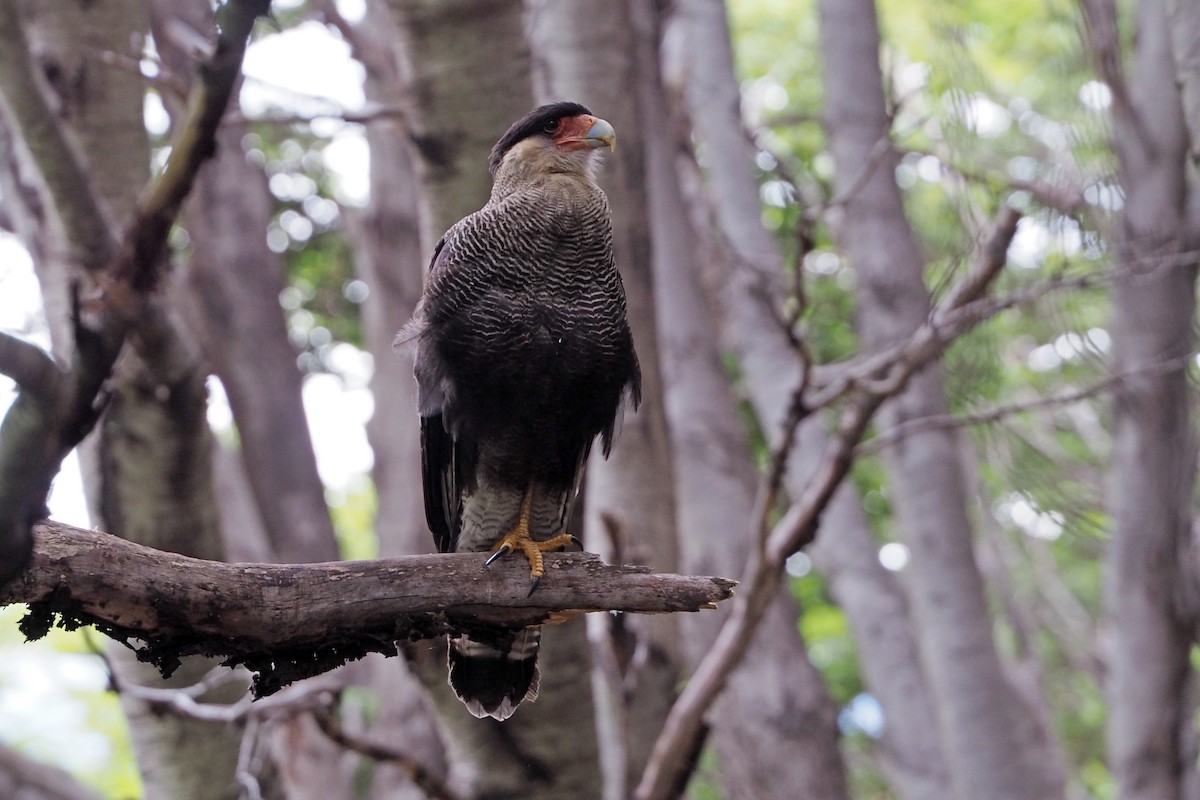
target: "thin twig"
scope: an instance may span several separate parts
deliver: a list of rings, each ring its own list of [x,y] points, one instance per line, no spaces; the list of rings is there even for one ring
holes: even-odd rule
[[[262,800],[262,793],[261,786],[258,780],[255,753],[259,745],[262,723],[257,719],[248,720],[240,741],[236,771],[236,777],[240,790],[240,798],[247,800]]]
[[[345,730],[330,704],[313,711],[313,717],[319,729],[335,744],[376,761],[392,764],[405,774],[413,784],[433,800],[460,800],[459,796],[425,766],[407,754],[392,747]]]
[[[223,125],[253,125],[257,124],[274,125],[311,124],[314,120],[325,119],[333,119],[352,124],[366,125],[381,120],[404,123],[408,114],[403,107],[388,105],[377,105],[353,112],[342,108],[333,108],[328,112],[312,114],[275,114],[259,116],[253,116],[238,112],[231,113],[223,121]]]
[[[1136,377],[1149,377],[1177,370],[1187,365],[1200,351],[1193,351],[1186,354],[1114,374],[1079,389],[1028,401],[1010,403],[993,408],[959,415],[948,414],[909,419],[857,446],[856,456],[875,454],[903,439],[916,434],[933,430],[955,429],[998,422],[1008,417],[1032,411],[1068,405],[1084,401],[1110,391],[1119,391],[1125,383]]]

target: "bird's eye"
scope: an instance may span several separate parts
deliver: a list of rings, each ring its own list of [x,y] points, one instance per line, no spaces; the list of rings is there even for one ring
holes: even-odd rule
[[[557,133],[561,126],[561,120],[555,119],[544,124],[543,131],[548,134],[552,134]]]

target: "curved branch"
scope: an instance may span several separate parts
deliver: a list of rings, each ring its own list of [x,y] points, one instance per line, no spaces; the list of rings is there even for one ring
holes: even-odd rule
[[[147,186],[128,225],[120,236],[93,190],[81,158],[76,154],[64,125],[52,111],[45,86],[30,57],[15,0],[0,0],[0,104],[33,154],[81,266],[93,275],[102,292],[98,299],[85,298],[77,285],[72,294],[75,347],[71,372],[63,376],[60,402],[39,401],[32,392],[22,396],[4,421],[0,457],[0,584],[23,565],[31,546],[29,526],[42,515],[51,480],[67,454],[92,430],[106,399],[104,387],[131,327],[143,324],[148,317],[146,298],[156,284],[167,237],[202,163],[215,152],[215,134],[240,71],[249,36],[257,18],[269,12],[270,0],[230,0],[217,12],[218,34],[212,57],[202,65],[189,100],[188,114],[176,137],[166,169]]]
[[[4,331],[0,331],[0,373],[14,380],[21,390],[36,396],[43,402],[53,403],[58,401],[62,390],[63,374],[52,358],[39,347]]]
[[[731,613],[709,651],[670,710],[634,795],[637,800],[663,800],[676,795],[690,773],[690,756],[704,730],[704,718],[747,651],[771,599],[781,582],[785,559],[814,540],[824,510],[854,463],[855,449],[882,403],[902,390],[912,376],[942,354],[953,339],[988,317],[972,310],[986,299],[989,288],[1005,265],[1007,252],[1021,215],[1008,207],[1001,210],[971,269],[949,291],[924,324],[905,341],[874,363],[870,374],[876,378],[846,384],[851,396],[841,411],[839,423],[808,485],[773,528],[766,528],[766,516],[761,516],[760,541],[744,571],[744,588],[732,604]],[[794,404],[786,425],[798,425],[804,405]],[[782,447],[790,447],[793,440],[789,432]]]
[[[227,665],[244,664],[256,673],[253,690],[262,697],[295,680],[319,674],[370,652],[397,655],[396,641],[414,640],[450,632],[470,631],[473,637],[503,637],[510,630],[597,610],[655,613],[708,609],[732,595],[734,580],[653,573],[641,568],[608,566],[591,554],[551,554],[547,559],[547,575],[533,597],[527,597],[528,567],[521,559],[508,559],[483,569],[484,554],[443,554],[368,561],[296,565],[220,563],[158,551],[108,535],[46,521],[35,526],[34,551],[28,568],[0,590],[0,604],[30,603],[30,613],[20,624],[27,638],[40,638],[54,622],[69,627],[89,624],[134,648],[140,658],[170,675],[181,656],[197,653],[225,658]]]

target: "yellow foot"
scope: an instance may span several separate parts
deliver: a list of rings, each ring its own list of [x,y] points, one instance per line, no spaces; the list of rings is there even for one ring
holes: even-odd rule
[[[532,499],[532,487],[526,491],[522,502],[520,514],[515,527],[498,541],[492,548],[492,554],[484,564],[489,566],[498,559],[516,551],[522,552],[530,564],[532,580],[528,595],[532,595],[545,572],[543,553],[564,549],[573,544],[578,544],[578,540],[572,535],[564,533],[547,540],[541,541],[532,539],[529,534],[529,518]]]

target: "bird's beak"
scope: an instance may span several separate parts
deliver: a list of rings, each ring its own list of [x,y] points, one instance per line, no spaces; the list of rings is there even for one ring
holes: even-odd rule
[[[616,134],[610,123],[602,119],[596,119],[585,135],[584,141],[587,146],[591,148],[597,148],[606,146],[615,151]]]

